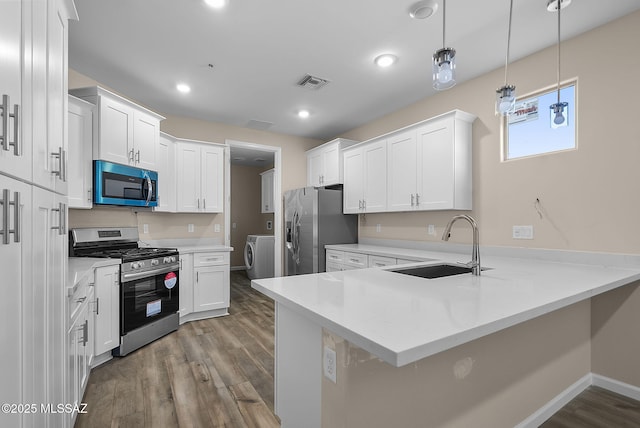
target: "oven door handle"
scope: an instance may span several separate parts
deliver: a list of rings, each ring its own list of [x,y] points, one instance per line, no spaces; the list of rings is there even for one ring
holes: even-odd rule
[[[152,277],[160,274],[179,271],[179,264],[173,264],[153,271],[137,272],[121,273],[121,282],[124,283],[144,278]]]

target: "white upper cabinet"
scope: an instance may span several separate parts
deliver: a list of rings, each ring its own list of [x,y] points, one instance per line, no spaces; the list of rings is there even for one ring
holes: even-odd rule
[[[70,208],[81,208],[88,209],[92,208],[92,193],[93,181],[92,160],[93,118],[95,105],[69,95],[68,104],[68,144],[69,148],[68,155],[69,165],[67,173],[68,179],[68,200]]]
[[[386,140],[372,141],[344,151],[343,155],[344,161],[343,213],[356,213],[379,212],[386,210],[387,187],[386,178],[387,148]]]
[[[438,117],[421,125],[417,130],[417,158],[418,162],[417,189],[418,200],[415,205],[421,210],[472,210],[472,124],[475,119],[474,115],[457,110]]]
[[[176,148],[177,152],[177,165],[176,169],[177,177],[177,185],[176,189],[177,199],[176,212],[223,212],[224,152],[224,148],[218,145],[194,142],[187,140],[177,140]]]
[[[274,213],[274,169],[271,169],[261,173],[261,213]]]
[[[307,185],[317,187],[334,185],[343,183],[343,158],[342,151],[346,148],[357,143],[356,141],[338,138],[308,151],[307,152]]]
[[[71,90],[71,94],[95,104],[98,110],[95,121],[94,145],[93,150],[94,159],[99,159],[121,164],[134,166],[150,170],[157,171],[160,128],[159,124],[163,117],[155,113],[99,87],[91,87]]]
[[[346,150],[344,156],[344,213],[407,211],[420,210],[470,210],[472,206],[472,124],[476,116],[457,110],[436,117],[375,138]],[[386,150],[382,155],[381,144],[385,144]]]
[[[154,207],[154,211],[165,212],[176,212],[176,146],[175,138],[165,133],[160,133],[158,151],[158,162],[157,166],[158,178],[158,206]]]

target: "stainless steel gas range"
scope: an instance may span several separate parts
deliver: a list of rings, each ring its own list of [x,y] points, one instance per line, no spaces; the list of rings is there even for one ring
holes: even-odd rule
[[[172,248],[152,248],[138,247],[138,228],[126,227],[122,228],[77,228],[70,231],[70,256],[75,257],[121,258],[120,271],[120,346],[112,351],[114,356],[123,356],[177,329],[179,324],[179,252]]]

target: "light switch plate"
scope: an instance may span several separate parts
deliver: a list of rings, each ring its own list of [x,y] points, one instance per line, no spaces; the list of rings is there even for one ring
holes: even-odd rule
[[[337,383],[336,368],[337,370],[336,355],[336,351],[327,346],[324,346],[323,355],[323,372],[325,377],[330,380],[334,383]]]
[[[214,224],[214,232],[219,233],[221,229],[220,224]]]
[[[188,224],[188,232],[193,233],[194,231],[194,224]]]

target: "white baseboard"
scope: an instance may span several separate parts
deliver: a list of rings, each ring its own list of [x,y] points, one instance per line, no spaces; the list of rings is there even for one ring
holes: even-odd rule
[[[636,400],[640,401],[640,387],[639,387],[622,382],[600,375],[596,374],[592,374],[593,382],[592,380],[592,385],[600,387],[619,394]]]
[[[592,374],[588,373],[544,405],[516,426],[516,428],[535,428],[539,426],[583,391],[592,384]]]
[[[572,400],[589,386],[597,386],[630,398],[640,401],[640,388],[633,385],[618,381],[598,374],[588,373],[572,385],[551,400],[531,415],[516,426],[516,428],[535,428],[539,426]]]

